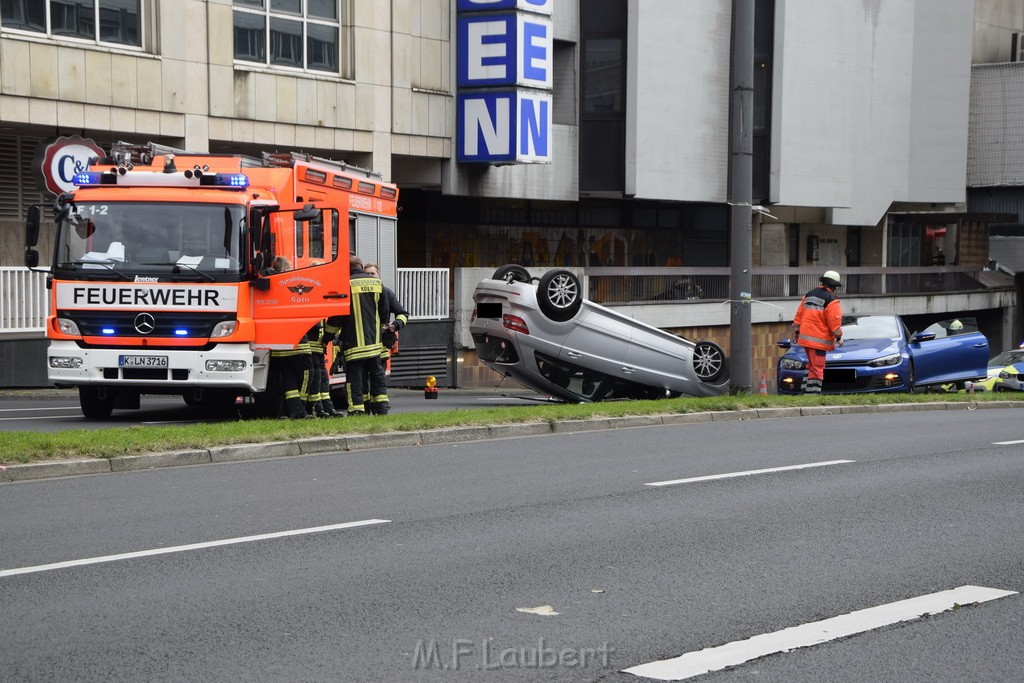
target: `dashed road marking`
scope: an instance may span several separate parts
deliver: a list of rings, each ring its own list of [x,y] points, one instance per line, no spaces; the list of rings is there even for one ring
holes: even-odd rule
[[[834,460],[829,461],[771,468],[737,472],[704,476],[682,479],[654,482],[645,484],[645,485],[658,487],[730,478],[802,469],[827,466],[839,464],[853,463],[853,460]]]
[[[642,664],[623,671],[637,676],[661,680],[680,680],[723,669],[766,656],[804,647],[812,646],[906,621],[910,621],[961,607],[989,601],[1017,594],[1011,591],[967,585],[952,589],[882,605],[823,620],[800,625],[711,648],[689,652],[679,657]]]
[[[0,578],[9,576],[54,570],[159,555],[266,540],[372,525],[389,523],[391,520],[370,519],[359,521],[240,537],[169,547],[67,561],[49,564],[3,570],[0,570]]]

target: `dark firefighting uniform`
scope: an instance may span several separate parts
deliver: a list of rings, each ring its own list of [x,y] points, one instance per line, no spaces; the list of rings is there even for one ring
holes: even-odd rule
[[[383,287],[383,295],[387,303],[387,313],[382,320],[382,344],[383,349],[379,357],[381,371],[370,375],[368,385],[364,394],[364,404],[368,404],[368,409],[375,414],[385,415],[391,410],[386,388],[386,375],[387,363],[393,350],[397,345],[397,331],[402,329],[408,322],[408,312],[402,305],[393,291],[387,287]],[[394,315],[395,334],[383,328],[387,327],[390,316]]]
[[[383,403],[387,401],[383,372],[379,359],[384,349],[381,341],[382,321],[387,320],[389,313],[387,301],[381,281],[359,269],[350,273],[351,299],[351,315],[328,318],[326,331],[330,335],[335,329],[339,329],[345,366],[349,403],[348,411],[350,415],[366,414],[363,395],[371,386],[382,387],[382,395],[371,395],[371,401]]]
[[[311,368],[311,353],[308,338],[304,335],[294,349],[271,351],[271,364],[270,371],[278,373],[282,389],[284,393],[284,413],[287,418],[301,418],[306,417],[306,412],[302,397],[307,393],[307,385]]]
[[[340,415],[340,411],[336,410],[330,397],[330,379],[325,362],[326,347],[329,340],[326,335],[325,330],[326,326],[324,321],[320,321],[307,332],[311,353],[311,364],[310,379],[304,399],[306,412],[320,417]]]

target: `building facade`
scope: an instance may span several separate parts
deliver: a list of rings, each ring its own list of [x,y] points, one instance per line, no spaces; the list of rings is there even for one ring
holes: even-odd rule
[[[0,266],[20,265],[25,206],[49,199],[32,167],[41,145],[58,136],[78,135],[104,147],[115,141],[151,141],[195,151],[244,152],[299,150],[373,169],[400,186],[402,194],[397,261],[400,267],[490,268],[505,263],[583,268],[721,268],[729,266],[730,89],[732,0],[26,0],[6,0],[0,4],[0,166],[11,180],[0,187]],[[965,213],[971,62],[999,60],[1015,27],[1024,30],[1019,4],[1005,0],[755,0],[753,122],[754,199],[753,262],[756,267],[832,269],[927,266],[941,249],[948,264],[972,265],[987,248],[984,218]],[[726,342],[729,317],[689,326],[684,315],[660,325]],[[759,371],[774,358],[774,326],[755,347]],[[773,294],[789,298],[803,293],[795,284]]]

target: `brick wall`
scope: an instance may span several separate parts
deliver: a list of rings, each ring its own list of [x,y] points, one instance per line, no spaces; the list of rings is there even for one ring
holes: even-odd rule
[[[755,394],[759,387],[761,373],[765,374],[768,393],[776,393],[775,364],[784,351],[775,345],[778,340],[790,337],[791,323],[787,321],[778,323],[758,324],[752,326],[751,355],[752,378],[750,383]],[[459,388],[494,388],[500,384],[504,387],[523,388],[519,384],[507,378],[502,381],[502,376],[481,363],[475,350],[459,350],[460,356],[458,375]],[[728,356],[731,338],[729,327],[712,327],[678,328],[667,330],[694,341],[709,340],[719,344]]]

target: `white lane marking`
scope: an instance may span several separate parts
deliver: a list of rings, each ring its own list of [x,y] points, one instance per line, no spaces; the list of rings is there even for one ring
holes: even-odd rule
[[[852,463],[856,461],[850,460],[836,460],[830,461],[762,469],[705,476],[684,479],[672,480],[649,483],[644,484],[648,486],[666,486],[704,481],[723,479],[769,473],[841,464]]]
[[[852,612],[844,615],[800,625],[711,648],[689,652],[679,657],[642,664],[623,671],[638,676],[662,680],[679,680],[723,669],[755,659],[799,648],[815,645],[957,608],[1010,596],[1018,592],[969,585]]]
[[[33,412],[44,411],[68,410],[78,412],[80,409],[76,406],[64,406],[62,407],[45,407],[23,408],[6,408],[0,409],[0,413],[15,412],[25,412],[29,411]]]
[[[6,417],[0,418],[0,421],[17,421],[40,420],[52,420],[56,417],[80,417],[81,413],[76,413],[63,416],[48,416],[26,417]]]
[[[0,570],[0,578],[15,575],[40,572],[58,569],[96,564],[194,550],[300,535],[379,524],[389,523],[390,520],[371,519],[359,521],[255,535],[177,546],[138,551],[114,555],[102,556],[20,568]]]
[[[1024,440],[1012,440],[1014,441],[994,442],[993,445],[1013,445],[1020,444],[1024,443]]]

